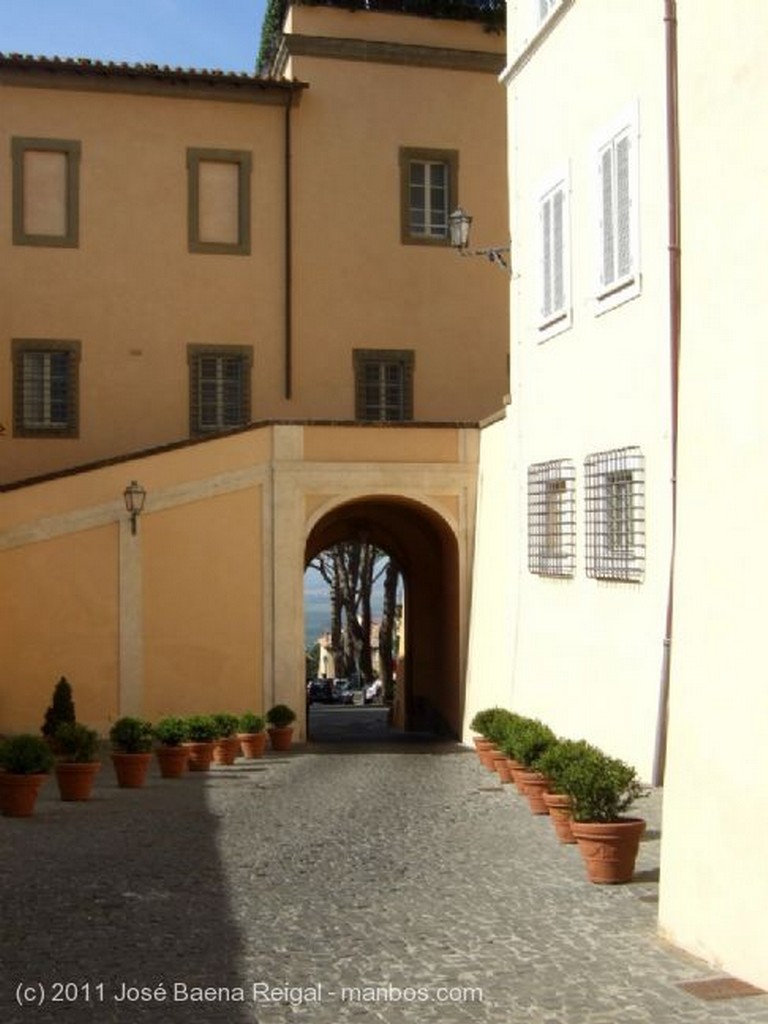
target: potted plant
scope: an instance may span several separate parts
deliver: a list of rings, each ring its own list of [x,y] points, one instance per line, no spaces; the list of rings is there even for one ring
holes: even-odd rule
[[[475,746],[479,759],[484,766],[492,771],[492,752],[495,745],[491,737],[494,721],[502,709],[497,707],[480,710],[475,714],[470,723],[470,729],[479,734],[474,739]]]
[[[152,723],[136,717],[124,716],[117,720],[110,729],[110,739],[113,746],[112,759],[119,786],[123,788],[138,788],[144,785],[151,757],[152,741]]]
[[[293,730],[292,724],[296,718],[295,712],[285,704],[276,704],[267,711],[266,717],[271,748],[277,752],[284,752],[290,750],[292,742]]]
[[[98,758],[99,738],[97,731],[77,722],[63,722],[57,729],[55,735],[55,746],[58,756],[55,767],[55,773],[61,799],[65,801],[85,801],[90,798],[94,784],[96,775],[101,770],[101,763]]]
[[[582,755],[585,749],[589,746],[585,740],[576,740],[560,739],[547,748],[539,758],[537,764],[539,770],[550,780],[550,791],[543,794],[544,801],[547,806],[552,823],[560,842],[566,844],[576,844],[571,827],[571,799],[564,790],[564,775],[571,763]]]
[[[60,725],[67,723],[71,724],[76,722],[75,706],[72,695],[72,688],[66,677],[62,676],[54,688],[52,701],[45,713],[41,732],[51,748],[55,750],[56,740],[56,734]]]
[[[643,818],[624,817],[624,813],[644,791],[633,767],[618,759],[610,757],[596,747],[587,744],[578,756],[573,758],[561,773],[561,786],[572,801],[572,831],[585,864],[590,881],[600,884],[613,884],[631,881],[640,841],[646,824]]]
[[[188,752],[183,745],[187,735],[187,728],[185,720],[178,716],[167,716],[160,719],[153,727],[153,734],[158,743],[154,750],[162,778],[179,778],[186,772],[188,763]]]
[[[214,743],[213,759],[216,764],[233,765],[240,750],[240,743],[236,736],[239,720],[238,716],[230,713],[217,713],[212,716],[216,725],[217,733]]]
[[[507,722],[502,736],[499,742],[502,751],[506,756],[512,779],[519,793],[526,796],[526,787],[523,778],[528,774],[529,768],[522,760],[521,753],[524,733],[533,720],[522,715],[513,715]]]
[[[14,817],[28,817],[33,814],[40,788],[48,777],[54,763],[54,757],[46,740],[38,736],[27,734],[20,734],[4,741],[0,746],[0,767],[4,769],[0,774],[0,809],[3,815]]]
[[[246,712],[239,718],[237,738],[240,742],[243,756],[248,759],[257,759],[263,757],[266,745],[267,736],[265,730],[265,722],[264,718],[251,712]]]
[[[213,756],[214,741],[217,735],[217,727],[212,715],[195,715],[188,717],[185,721],[187,736],[184,746],[187,751],[189,767],[191,771],[207,771],[210,767]]]
[[[548,809],[543,799],[543,793],[549,789],[549,779],[539,770],[538,763],[543,753],[558,739],[553,731],[546,725],[537,719],[530,719],[520,726],[515,739],[515,749],[517,757],[524,767],[522,783],[532,813],[538,815],[548,815]]]

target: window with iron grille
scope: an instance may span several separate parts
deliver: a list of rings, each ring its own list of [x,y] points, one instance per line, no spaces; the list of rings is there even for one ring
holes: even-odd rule
[[[413,376],[414,354],[411,350],[364,350],[358,349],[353,352],[356,401],[356,419],[368,421],[407,421],[413,419]]]
[[[81,347],[78,342],[18,339],[13,342],[12,351],[14,378],[14,432],[15,436],[75,437],[78,433],[78,371]]]
[[[250,422],[250,387],[252,351],[249,347],[221,347],[213,348],[190,346],[188,356],[190,371],[190,431],[195,435],[225,431],[246,425]]]
[[[532,465],[528,468],[528,563],[530,572],[541,575],[564,577],[573,576],[575,568],[576,513],[575,508],[575,466],[571,460],[556,460]]]
[[[450,244],[448,220],[450,214],[458,204],[458,153],[454,151],[426,150],[408,148],[400,150],[401,184],[401,240],[409,244]]]
[[[645,561],[645,483],[644,458],[639,448],[630,447],[589,455],[585,461],[586,541],[586,559],[587,575],[594,578],[640,582],[643,578]]]

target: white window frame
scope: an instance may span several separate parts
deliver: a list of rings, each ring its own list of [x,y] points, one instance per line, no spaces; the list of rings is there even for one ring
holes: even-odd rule
[[[594,183],[595,263],[595,314],[599,315],[639,295],[641,290],[638,157],[639,145],[639,105],[635,102],[626,107],[608,126],[595,137],[590,156]],[[626,237],[626,246],[621,245],[621,237]],[[613,270],[608,267],[608,252]]]
[[[563,166],[556,174],[549,177],[538,191],[536,234],[538,241],[538,259],[537,324],[539,341],[544,341],[572,327],[571,274],[570,183],[569,167]],[[560,254],[559,267],[556,252],[558,229],[555,214],[560,196],[559,231]],[[560,278],[560,296],[553,294],[558,273]]]
[[[561,0],[532,0],[534,7],[534,21],[539,26],[543,25],[552,15],[561,2]]]

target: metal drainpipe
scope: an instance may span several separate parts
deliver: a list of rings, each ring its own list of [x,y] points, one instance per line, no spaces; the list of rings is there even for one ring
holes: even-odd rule
[[[284,293],[284,396],[289,401],[292,397],[293,355],[292,349],[293,343],[292,293],[293,289],[292,272],[292,196],[291,173],[291,113],[293,101],[293,89],[288,89],[285,110],[284,143],[284,190],[285,194],[284,215],[284,249],[285,257],[284,272],[285,276]]]
[[[671,661],[677,521],[678,416],[679,394],[681,309],[680,176],[678,70],[678,28],[676,0],[664,0],[666,64],[667,150],[668,168],[668,275],[669,289],[671,436],[671,545],[668,593],[658,717],[656,750],[654,760],[653,785],[663,784],[666,758],[667,730]]]

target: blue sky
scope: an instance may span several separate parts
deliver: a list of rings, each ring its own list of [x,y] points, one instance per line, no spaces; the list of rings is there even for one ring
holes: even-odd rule
[[[258,49],[266,0],[0,0],[0,52],[41,56],[85,57],[99,60],[253,72]]]

